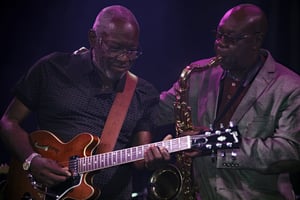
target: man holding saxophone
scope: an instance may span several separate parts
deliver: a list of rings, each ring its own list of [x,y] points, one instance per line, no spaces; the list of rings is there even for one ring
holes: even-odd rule
[[[192,157],[192,172],[193,188],[195,192],[194,198],[203,200],[230,199],[295,199],[295,197],[288,173],[300,170],[300,76],[274,60],[269,51],[261,48],[267,29],[267,20],[265,15],[259,7],[251,4],[241,4],[227,11],[220,21],[216,29],[215,50],[219,62],[204,70],[195,71],[189,74],[189,89],[186,93],[187,97],[187,102],[191,109],[191,119],[194,127],[211,127],[212,129],[225,128],[232,122],[237,126],[240,136],[239,147],[232,149],[219,149],[208,154],[201,150],[186,153],[185,155]],[[159,119],[159,124],[175,123],[174,114],[179,115],[174,108],[174,102],[178,101],[178,80],[171,89],[161,94],[161,115]],[[148,165],[154,164],[154,157],[164,160],[169,157],[166,151],[154,147],[145,153],[145,160]],[[189,67],[194,68],[208,65],[212,59],[204,59],[192,63]]]

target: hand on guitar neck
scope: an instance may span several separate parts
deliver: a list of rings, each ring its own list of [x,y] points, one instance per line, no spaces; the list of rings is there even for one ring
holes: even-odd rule
[[[212,130],[207,127],[201,126],[199,128],[199,126],[197,127],[193,127],[193,130],[189,130],[181,133],[179,136],[180,137],[186,136],[189,135],[198,135],[199,133],[203,133],[211,131]],[[189,149],[185,151],[184,152],[185,155],[192,158],[198,156],[200,156],[202,152],[201,149],[197,148],[192,148],[190,149]]]
[[[169,153],[181,151],[189,157],[193,157],[207,155],[215,152],[219,149],[229,149],[238,148],[240,143],[240,135],[236,126],[231,123],[228,128],[224,128],[221,124],[220,129],[216,130],[206,127],[193,127],[193,130],[188,130],[183,132],[176,138],[171,140],[176,140],[180,141],[179,144],[173,144],[171,141],[169,144],[151,146],[145,153],[145,165],[148,169],[152,170],[160,168],[167,164],[170,159]],[[171,145],[173,147],[177,145],[179,146],[177,151],[170,149]],[[185,146],[184,142],[187,137],[190,144]],[[168,134],[163,141],[169,140],[171,139]]]
[[[152,145],[147,149],[145,150],[144,157],[144,161],[146,169],[151,170],[157,169],[167,165],[171,158],[167,148],[163,146],[156,145]],[[173,138],[171,134],[167,134],[164,138],[163,141],[171,140]]]
[[[236,127],[229,127],[228,129],[213,131],[212,130],[199,133],[195,135],[188,135],[171,139],[169,135],[162,141],[128,148],[105,153],[92,155],[94,151],[98,146],[101,140],[96,136],[86,133],[79,134],[68,143],[64,143],[58,139],[55,135],[48,131],[41,130],[33,132],[30,137],[33,147],[37,153],[41,154],[43,158],[38,157],[36,161],[41,159],[48,160],[48,168],[52,166],[60,166],[69,170],[72,174],[70,178],[60,184],[50,188],[36,181],[34,175],[33,177],[22,169],[22,164],[14,160],[10,166],[11,173],[8,174],[9,183],[7,187],[7,195],[8,199],[21,199],[24,195],[29,193],[35,200],[42,200],[46,196],[51,196],[58,200],[67,198],[74,199],[94,199],[99,197],[102,192],[93,187],[92,180],[92,176],[91,172],[114,166],[120,165],[145,159],[145,161],[152,160],[151,155],[147,154],[147,150],[152,148],[158,151],[162,148],[161,156],[161,160],[168,160],[171,153],[197,148],[202,151],[212,151],[217,149],[236,148],[239,143],[239,135]],[[18,190],[15,190],[16,185],[20,186]]]

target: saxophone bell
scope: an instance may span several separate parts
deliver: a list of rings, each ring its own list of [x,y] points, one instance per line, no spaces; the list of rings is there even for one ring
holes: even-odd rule
[[[165,167],[161,169],[154,171],[154,172],[151,177],[150,180],[148,188],[149,199],[154,200],[167,200],[176,199],[181,191],[183,182],[182,180],[182,176],[179,170],[175,165],[171,164],[170,164]]]

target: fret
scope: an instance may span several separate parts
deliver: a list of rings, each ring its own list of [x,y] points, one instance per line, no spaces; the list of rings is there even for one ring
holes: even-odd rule
[[[104,156],[104,167],[108,166],[109,162],[108,161],[108,154],[105,153]]]
[[[84,171],[86,171],[86,169],[87,157],[85,157],[83,161],[83,166],[82,164],[83,170]]]
[[[87,166],[87,170],[89,170],[91,165],[91,157],[88,157],[87,161],[88,160]]]
[[[155,146],[162,147],[162,142],[157,142]]]
[[[117,163],[121,163],[121,152],[119,151],[117,151]]]
[[[97,156],[93,156],[93,169],[97,169],[99,168],[98,164],[99,164],[97,157],[98,158]]]
[[[136,158],[136,147],[132,147],[131,150],[131,161],[134,161]]]
[[[100,154],[101,160],[101,168],[104,168],[105,164],[105,159],[103,154]]]
[[[144,157],[144,151],[151,146],[165,147],[170,153],[188,149],[191,147],[190,136],[182,137],[164,141],[160,141],[155,143],[147,144],[133,147],[115,151],[91,156],[85,157],[78,159],[78,172],[80,173],[97,170],[109,167],[127,163],[143,159]]]
[[[84,168],[86,172],[88,169],[88,161],[89,157],[86,157],[85,162]]]
[[[165,148],[169,151],[170,151],[170,141],[164,141],[164,143],[163,143]]]
[[[108,159],[108,166],[112,166],[112,152],[108,152],[110,153],[107,153]]]
[[[138,157],[136,158],[140,158],[139,159],[144,157],[143,152],[144,154],[143,148],[144,147],[140,146],[138,148]]]
[[[112,152],[112,165],[115,165],[116,163],[116,152]]]
[[[141,146],[143,150],[143,154],[145,151],[145,150],[149,148],[151,144],[146,144]]]
[[[127,149],[127,153],[126,157],[127,157],[126,161],[128,162],[131,161],[130,158],[130,149]]]
[[[176,151],[174,150],[178,149],[178,144],[177,146],[178,142],[178,138],[177,138],[173,140],[172,140],[171,144],[172,150],[171,148],[171,152]]]
[[[122,157],[121,155],[122,159],[122,163],[125,163],[126,161],[126,155],[125,150],[121,150],[121,153]]]
[[[130,148],[131,154],[130,155],[130,159],[131,157],[130,161],[133,161],[134,159],[134,147],[132,148]]]
[[[82,165],[83,158],[79,158],[81,159],[78,159],[78,172],[80,173],[82,170],[83,172]]]
[[[82,160],[82,171],[86,171],[86,168],[85,170],[86,166],[86,158],[88,157],[84,157]]]

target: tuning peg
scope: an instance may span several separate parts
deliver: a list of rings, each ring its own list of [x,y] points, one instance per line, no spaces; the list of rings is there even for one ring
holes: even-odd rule
[[[220,129],[223,130],[224,128],[224,124],[222,123],[220,123]]]
[[[209,131],[205,131],[204,135],[206,136],[210,136],[212,133]]]
[[[232,148],[233,144],[232,142],[227,142],[226,145],[227,147]]]
[[[222,148],[222,143],[216,143],[216,147],[218,148]]]
[[[213,124],[209,124],[209,128],[212,132],[213,130]]]

